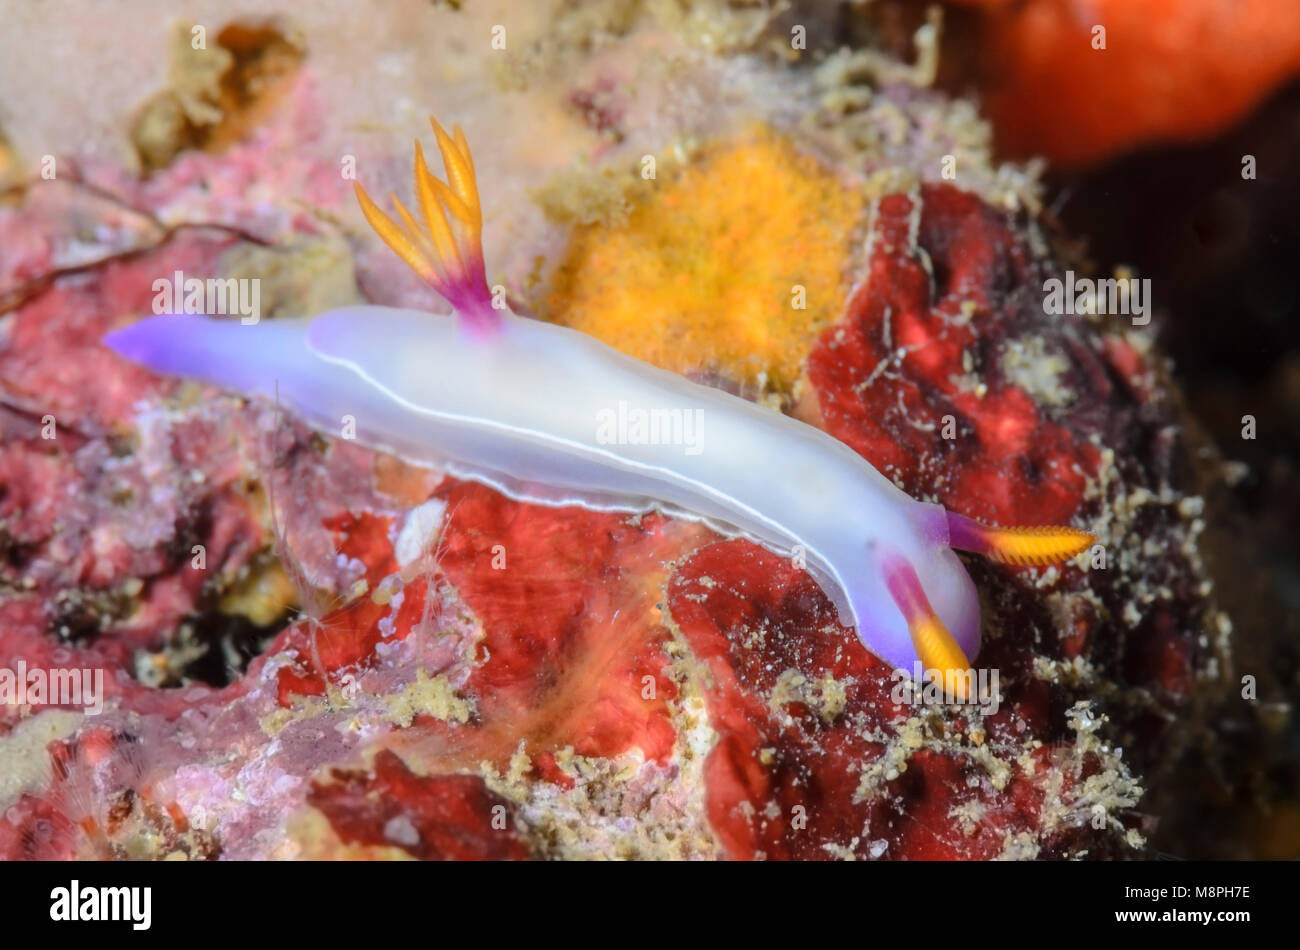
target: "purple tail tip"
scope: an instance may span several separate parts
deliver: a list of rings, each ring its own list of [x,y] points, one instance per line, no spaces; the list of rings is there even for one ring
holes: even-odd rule
[[[222,335],[222,322],[198,315],[160,315],[149,317],[103,336],[102,342],[121,356],[163,374],[207,377],[206,371],[214,360],[213,349]]]
[[[174,321],[181,321],[184,317],[166,316],[153,316],[109,333],[101,339],[105,345],[127,359],[149,366],[155,366],[166,352],[170,341],[174,339],[176,327],[172,325]]]

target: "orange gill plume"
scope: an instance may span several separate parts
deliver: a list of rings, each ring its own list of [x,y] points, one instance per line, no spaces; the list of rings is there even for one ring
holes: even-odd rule
[[[435,288],[472,326],[492,326],[499,320],[487,288],[481,238],[482,215],[473,160],[463,130],[456,124],[450,136],[435,119],[431,119],[448,181],[440,181],[430,172],[420,142],[415,143],[414,173],[416,194],[423,221],[419,221],[395,195],[390,196],[401,222],[395,220],[378,207],[359,183],[353,185],[364,216],[381,238],[420,278]]]

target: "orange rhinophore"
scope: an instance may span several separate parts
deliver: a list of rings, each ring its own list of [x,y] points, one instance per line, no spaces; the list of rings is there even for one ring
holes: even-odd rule
[[[980,554],[998,562],[1017,565],[1044,565],[1068,559],[1082,552],[1096,542],[1096,536],[1088,532],[1068,526],[1001,527],[988,525],[956,513],[948,512],[950,547]]]
[[[914,567],[904,558],[891,554],[883,559],[882,566],[886,587],[904,617],[915,651],[924,670],[936,673],[946,695],[955,702],[964,703],[970,699],[973,680],[970,660],[933,609]]]

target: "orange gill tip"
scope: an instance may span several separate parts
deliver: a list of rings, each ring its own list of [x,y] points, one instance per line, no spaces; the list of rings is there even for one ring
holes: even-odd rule
[[[451,135],[431,116],[448,181],[441,181],[430,172],[420,142],[415,143],[414,168],[415,188],[421,222],[394,196],[392,200],[400,222],[379,208],[358,182],[353,186],[364,217],[380,237],[423,280],[432,286],[474,327],[492,327],[499,323],[500,315],[493,307],[491,295],[487,287],[481,241],[482,214],[472,157],[463,131],[458,124]]]
[[[414,174],[419,205],[426,221],[426,226],[436,251],[437,258],[450,279],[463,279],[465,269],[445,206],[436,188],[440,184],[427,167],[422,148],[417,140],[415,144]]]
[[[366,220],[392,250],[426,282],[436,283],[438,276],[431,261],[418,245],[418,241],[394,221],[376,205],[359,183],[354,182],[354,191]]]
[[[446,171],[449,186],[468,208],[473,209],[476,221],[479,204],[475,172],[471,155],[462,129],[458,124],[453,127],[454,138],[449,135],[432,115],[430,121],[436,136]]]
[[[947,512],[949,544],[952,548],[980,554],[998,562],[1015,565],[1046,565],[1067,560],[1087,549],[1097,541],[1093,533],[1067,526],[1004,527],[991,526],[959,514]]]
[[[883,562],[884,577],[887,588],[906,621],[914,649],[928,678],[941,680],[945,695],[952,701],[963,703],[969,701],[975,677],[969,659],[932,608],[914,568],[901,556],[891,553]]]

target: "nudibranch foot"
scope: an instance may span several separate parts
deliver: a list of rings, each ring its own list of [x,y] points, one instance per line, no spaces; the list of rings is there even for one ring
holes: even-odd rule
[[[953,512],[947,512],[949,543],[952,548],[980,554],[998,562],[1022,566],[1030,565],[1041,566],[1066,560],[1082,552],[1095,543],[1095,534],[1067,526],[1004,527],[992,526]]]
[[[395,195],[391,196],[401,224],[382,211],[358,182],[353,186],[364,216],[381,238],[419,276],[449,302],[470,329],[481,331],[498,329],[501,318],[487,285],[481,239],[482,214],[473,161],[466,138],[458,124],[450,136],[436,120],[431,118],[448,181],[438,180],[428,168],[420,142],[415,143],[414,178],[423,223],[419,222]]]

